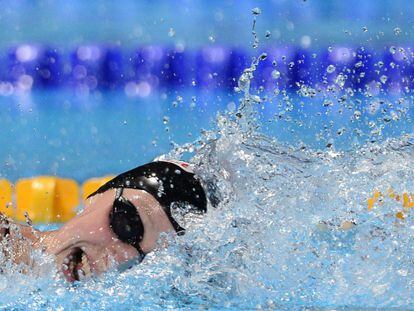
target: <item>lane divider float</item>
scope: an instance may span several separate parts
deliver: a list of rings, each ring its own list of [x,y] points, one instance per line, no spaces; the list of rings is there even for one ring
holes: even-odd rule
[[[51,176],[37,176],[37,177],[21,179],[17,181],[15,185],[5,179],[0,179],[0,212],[13,219],[22,222],[27,222],[29,218],[32,223],[60,223],[68,221],[75,216],[80,205],[81,199],[85,200],[87,196],[95,191],[102,185],[115,176],[108,176],[88,179],[80,187],[76,181],[72,179],[62,178]]]
[[[401,195],[397,193],[390,187],[387,191],[387,196],[378,190],[374,190],[373,194],[367,201],[367,205],[368,211],[373,210],[376,205],[383,205],[383,200],[387,197],[401,203],[402,209],[395,214],[396,218],[403,220],[405,219],[407,214],[414,206],[414,194],[406,192],[403,192]]]

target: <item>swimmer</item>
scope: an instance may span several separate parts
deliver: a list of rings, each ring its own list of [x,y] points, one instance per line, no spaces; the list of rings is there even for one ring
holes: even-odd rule
[[[13,258],[13,262],[30,264],[29,255],[24,243],[34,248],[42,249],[45,253],[55,256],[58,268],[68,282],[72,282],[103,273],[112,267],[114,262],[119,271],[123,271],[142,261],[146,255],[157,248],[159,244],[166,246],[168,241],[166,234],[181,235],[185,233],[183,222],[186,214],[193,213],[202,214],[207,212],[207,196],[200,180],[193,172],[188,163],[176,161],[154,161],[121,174],[105,184],[87,198],[82,212],[57,230],[45,232],[38,231],[29,226],[18,225],[3,216],[0,219],[0,241],[9,242],[16,253],[16,245],[19,245],[18,258]],[[24,242],[19,241],[22,235]]]

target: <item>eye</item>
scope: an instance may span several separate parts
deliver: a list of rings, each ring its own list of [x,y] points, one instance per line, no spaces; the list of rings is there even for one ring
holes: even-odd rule
[[[111,213],[110,218],[110,225],[113,231],[121,241],[133,245],[140,242],[142,239],[144,231],[143,225],[141,219],[135,206],[131,202],[121,198],[114,202],[114,207]]]

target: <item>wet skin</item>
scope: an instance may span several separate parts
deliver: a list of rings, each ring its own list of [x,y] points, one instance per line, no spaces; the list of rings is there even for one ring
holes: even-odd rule
[[[44,232],[40,232],[25,226],[19,226],[21,234],[25,237],[25,241],[20,241],[16,237],[12,228],[8,237],[12,245],[31,244],[32,247],[41,248],[47,253],[55,256],[58,269],[65,277],[70,282],[81,279],[90,275],[98,275],[113,267],[127,263],[137,257],[138,252],[134,247],[119,240],[109,226],[109,217],[115,197],[115,188],[86,200],[84,209],[81,213],[65,224],[59,230]],[[132,202],[137,209],[144,227],[144,235],[140,245],[144,253],[149,253],[161,245],[166,246],[167,238],[163,233],[176,234],[167,216],[157,200],[145,191],[132,189],[124,189],[123,196]],[[22,254],[17,258],[12,258],[15,263],[23,262],[27,264],[30,260],[27,254]]]

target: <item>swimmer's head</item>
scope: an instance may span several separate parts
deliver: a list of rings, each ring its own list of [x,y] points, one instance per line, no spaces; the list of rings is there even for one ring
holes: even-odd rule
[[[99,274],[113,267],[123,270],[142,260],[146,254],[152,251],[161,245],[165,246],[168,242],[167,234],[183,234],[186,227],[185,216],[190,213],[205,213],[207,209],[207,199],[203,187],[195,176],[185,164],[164,162],[153,162],[120,175],[109,182],[87,199],[84,211],[58,230],[45,235],[42,240],[49,253],[55,253],[59,269],[68,281],[76,281],[88,276]]]
[[[142,256],[135,245],[123,239],[118,235],[119,231],[115,232],[110,221],[113,212],[114,200],[117,192],[114,188],[87,200],[84,211],[64,225],[58,230],[45,235],[42,242],[46,247],[48,253],[55,254],[59,270],[69,282],[73,282],[92,275],[98,275],[112,268],[122,267],[123,269],[137,261]],[[174,234],[175,230],[160,204],[149,194],[142,190],[124,189],[122,196],[133,204],[142,222],[144,232],[138,246],[144,255],[161,246],[165,246],[168,238],[161,233]],[[131,230],[126,223],[125,231]]]
[[[177,233],[183,233],[184,229],[180,224],[180,219],[183,214],[188,214],[188,212],[199,213],[201,214],[207,212],[207,200],[206,193],[199,178],[194,174],[193,169],[189,163],[178,161],[169,161],[163,160],[148,163],[119,175],[102,186],[95,192],[90,195],[90,198],[109,189],[122,189],[126,188],[144,190],[153,196],[158,202],[161,205]]]

